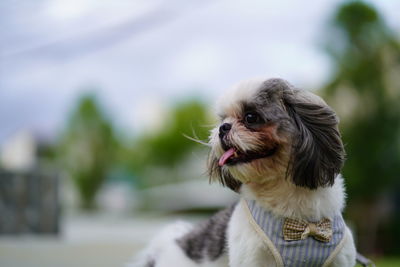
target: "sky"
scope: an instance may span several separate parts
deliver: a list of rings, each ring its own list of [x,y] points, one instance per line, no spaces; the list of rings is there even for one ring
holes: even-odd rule
[[[121,1],[111,0],[53,0],[21,1],[3,0],[0,4],[0,87],[0,144],[18,131],[29,130],[44,136],[55,136],[65,126],[66,118],[79,97],[86,92],[95,92],[116,126],[133,134],[156,127],[162,123],[165,112],[171,104],[189,97],[197,97],[213,104],[222,91],[239,81],[253,77],[281,77],[302,88],[314,90],[328,80],[330,71],[330,62],[322,47],[329,20],[340,1],[336,0],[310,1],[213,0],[195,1],[172,0],[168,1],[152,0]],[[368,1],[378,8],[391,28],[400,33],[400,1],[394,0]]]

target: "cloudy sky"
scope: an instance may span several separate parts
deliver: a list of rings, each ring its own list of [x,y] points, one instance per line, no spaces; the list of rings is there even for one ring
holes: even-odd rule
[[[162,120],[162,113],[170,103],[192,96],[201,97],[211,103],[227,87],[240,80],[256,76],[273,77],[283,77],[304,88],[315,89],[326,81],[329,73],[329,59],[321,49],[328,20],[341,0],[303,1],[283,0],[279,1],[253,0],[211,0],[197,1],[171,0],[167,1],[153,0],[118,1],[112,0],[53,0],[21,1],[2,0],[0,7],[0,144],[15,132],[25,129],[51,136],[62,128],[68,112],[81,94],[94,90],[118,126],[136,132],[153,126]],[[381,11],[390,26],[399,33],[400,25],[400,1],[394,0],[371,1]]]

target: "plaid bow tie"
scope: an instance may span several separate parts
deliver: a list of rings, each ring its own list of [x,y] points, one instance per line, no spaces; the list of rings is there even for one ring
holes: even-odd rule
[[[305,239],[309,236],[311,236],[315,239],[322,242],[329,242],[332,237],[332,224],[329,219],[325,218],[316,223],[308,223],[308,221],[285,218],[283,229],[283,233],[285,241],[301,240]]]

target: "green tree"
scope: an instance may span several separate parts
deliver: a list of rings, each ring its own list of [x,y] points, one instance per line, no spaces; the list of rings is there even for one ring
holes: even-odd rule
[[[388,28],[379,14],[373,7],[360,1],[351,1],[339,7],[327,36],[327,51],[331,56],[333,64],[333,77],[323,90],[328,100],[338,112],[342,120],[341,127],[343,138],[348,156],[343,171],[348,189],[349,203],[348,215],[356,224],[359,234],[358,239],[361,250],[369,253],[375,251],[376,240],[375,235],[379,222],[379,199],[382,193],[392,189],[399,185],[400,164],[400,82],[398,74],[400,69],[400,47],[392,32]]]
[[[102,110],[95,97],[89,94],[82,97],[72,112],[67,125],[61,139],[59,147],[60,162],[71,177],[80,197],[82,209],[90,209],[94,208],[94,202],[96,194],[102,185],[113,162],[115,151],[117,145],[112,126],[109,120]]]
[[[139,187],[146,187],[162,183],[169,183],[174,182],[171,180],[160,180],[155,177],[145,175],[149,169],[161,167],[171,171],[176,166],[182,163],[198,144],[193,141],[188,139],[185,135],[205,140],[208,136],[210,127],[210,119],[208,118],[207,109],[203,103],[196,100],[188,100],[179,103],[174,106],[171,112],[167,114],[163,114],[163,125],[160,131],[151,134],[145,133],[137,138],[133,146],[129,152],[129,163],[130,167],[137,175],[139,179]]]

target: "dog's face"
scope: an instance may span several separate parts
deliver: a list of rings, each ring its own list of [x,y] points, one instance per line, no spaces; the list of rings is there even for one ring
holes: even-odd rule
[[[338,120],[333,110],[319,97],[306,91],[297,89],[282,79],[271,79],[264,81],[250,81],[239,84],[232,93],[222,99],[218,108],[220,122],[212,131],[210,139],[211,150],[208,165],[209,172],[211,179],[216,179],[233,190],[238,191],[242,183],[260,184],[275,179],[288,179],[297,186],[315,189],[319,187],[332,185],[336,176],[340,172],[344,159],[344,151],[338,128]]]

